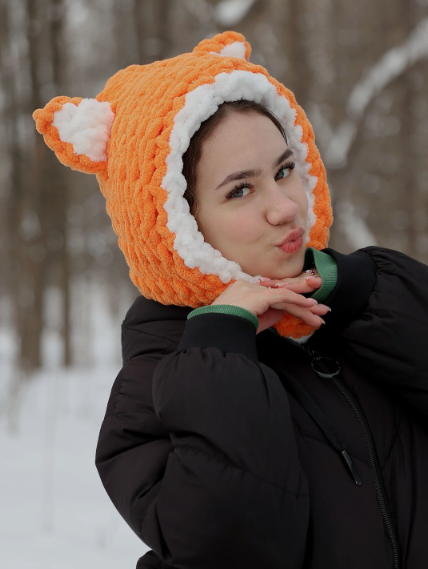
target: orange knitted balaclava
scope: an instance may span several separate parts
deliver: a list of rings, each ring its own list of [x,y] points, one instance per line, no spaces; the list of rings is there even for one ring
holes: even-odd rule
[[[33,113],[37,129],[62,163],[74,169],[96,175],[120,247],[130,268],[130,277],[143,296],[166,305],[188,306],[194,308],[211,304],[230,284],[240,278],[256,284],[260,276],[245,274],[237,262],[227,258],[205,241],[184,197],[186,181],[182,173],[183,157],[191,138],[205,120],[213,114],[221,103],[243,99],[259,102],[276,115],[287,133],[288,145],[294,152],[297,171],[302,179],[309,203],[306,246],[321,249],[327,246],[332,218],[330,199],[324,167],[314,141],[313,130],[304,112],[288,89],[269,75],[266,69],[248,62],[251,49],[243,36],[234,32],[226,32],[203,41],[191,52],[143,66],[131,65],[112,76],[95,99],[55,97],[45,107]],[[293,315],[286,314],[275,326],[280,335],[302,340],[315,330]]]

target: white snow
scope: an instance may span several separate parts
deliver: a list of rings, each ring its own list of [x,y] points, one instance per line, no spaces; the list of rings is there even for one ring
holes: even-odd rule
[[[17,428],[17,432],[10,432],[5,404],[12,364],[11,357],[16,349],[16,342],[5,325],[0,326],[0,444],[2,459],[0,493],[0,566],[9,569],[101,569],[134,568],[137,561],[148,549],[131,530],[113,506],[101,483],[94,462],[96,444],[110,390],[121,365],[117,350],[120,345],[120,321],[110,317],[102,291],[98,289],[91,295],[94,365],[90,367],[81,365],[68,371],[58,367],[60,345],[51,326],[43,341],[46,369],[24,384],[18,405],[13,414]]]

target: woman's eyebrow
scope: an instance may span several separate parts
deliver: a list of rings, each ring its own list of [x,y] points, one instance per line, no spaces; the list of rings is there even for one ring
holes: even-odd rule
[[[254,169],[250,170],[241,171],[230,174],[217,186],[216,190],[225,185],[231,182],[251,177],[255,177],[260,175],[262,173],[262,169]],[[293,151],[288,147],[278,158],[274,163],[273,167],[279,166],[284,160],[293,155]]]
[[[295,154],[293,152],[290,148],[287,148],[285,152],[281,154],[274,164],[274,167],[278,166],[285,160],[289,157]]]

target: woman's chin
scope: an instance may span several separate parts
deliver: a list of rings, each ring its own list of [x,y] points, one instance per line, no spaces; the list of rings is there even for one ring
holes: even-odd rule
[[[301,254],[300,250],[296,255],[289,256],[289,259],[278,259],[278,257],[274,256],[268,259],[266,254],[265,263],[259,265],[240,263],[241,270],[247,274],[256,277],[260,276],[274,280],[282,280],[288,278],[294,278],[299,276],[303,270],[305,259],[305,253],[303,249]]]
[[[273,280],[283,280],[287,278],[293,278],[298,277],[303,271],[304,261],[296,263],[295,267],[289,266],[283,270],[267,270],[264,272],[257,273],[262,275],[263,277],[272,279]]]

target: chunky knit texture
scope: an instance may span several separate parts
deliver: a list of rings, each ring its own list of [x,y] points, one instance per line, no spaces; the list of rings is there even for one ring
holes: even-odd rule
[[[227,259],[205,242],[183,196],[186,186],[182,171],[182,157],[194,132],[223,102],[240,99],[257,100],[275,112],[287,131],[290,146],[295,154],[297,171],[302,178],[309,202],[308,239],[306,245],[319,250],[327,246],[332,215],[325,170],[314,141],[313,130],[305,114],[289,90],[269,75],[267,70],[248,61],[251,49],[243,36],[234,32],[226,32],[203,41],[190,53],[143,66],[132,65],[120,71],[108,80],[105,87],[82,113],[70,112],[70,105],[81,106],[82,98],[56,97],[43,108],[33,112],[37,129],[62,163],[76,170],[96,174],[119,245],[129,266],[131,279],[143,296],[167,305],[171,304],[196,308],[209,305],[233,282],[239,278],[255,283],[260,275],[246,275],[237,263]],[[315,330],[291,315],[286,315],[274,326],[281,335],[297,338],[309,336]],[[91,152],[83,150],[91,145],[95,149]]]

